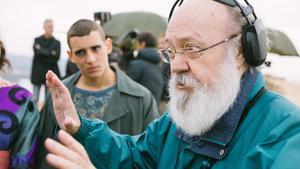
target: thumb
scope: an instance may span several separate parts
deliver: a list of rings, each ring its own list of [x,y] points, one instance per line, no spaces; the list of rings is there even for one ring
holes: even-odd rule
[[[70,134],[74,134],[79,130],[80,124],[79,125],[74,122],[74,120],[69,117],[66,117],[63,122],[64,127],[67,133],[68,132]]]

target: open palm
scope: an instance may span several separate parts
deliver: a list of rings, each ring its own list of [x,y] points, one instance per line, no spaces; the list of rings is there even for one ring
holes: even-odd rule
[[[68,90],[59,79],[52,71],[48,71],[46,75],[46,84],[51,94],[53,102],[53,106],[56,119],[61,129],[65,130],[66,131],[71,134],[73,134],[77,132],[80,126],[80,121],[74,105],[71,98],[70,94]]]

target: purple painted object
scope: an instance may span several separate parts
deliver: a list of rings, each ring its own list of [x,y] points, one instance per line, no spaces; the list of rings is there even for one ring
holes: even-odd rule
[[[16,93],[16,98],[21,100],[23,96],[24,98],[25,96],[26,100],[33,95],[25,89],[21,87],[18,85],[12,85],[14,86],[4,87],[0,88],[0,110],[4,109],[14,113],[18,110],[20,106],[10,100],[8,93],[13,89],[19,88],[23,89]]]
[[[34,157],[38,143],[37,130],[39,119],[39,115],[36,108],[33,103],[32,98],[32,94],[28,91],[18,85],[12,85],[14,86],[4,87],[0,88],[0,150],[10,150],[11,155],[10,158],[10,168],[24,168],[29,169],[33,167],[34,163]]]

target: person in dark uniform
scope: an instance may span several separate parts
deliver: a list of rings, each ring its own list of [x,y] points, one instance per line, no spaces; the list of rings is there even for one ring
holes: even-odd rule
[[[31,82],[33,85],[33,93],[35,102],[39,102],[39,96],[40,90],[42,85],[45,84],[45,75],[48,70],[54,71],[60,78],[60,74],[59,70],[58,65],[57,63],[60,57],[61,49],[60,42],[52,36],[54,27],[53,20],[49,19],[45,19],[43,28],[44,26],[45,33],[39,37],[35,38],[33,48],[34,52],[34,56],[33,60],[31,78]]]

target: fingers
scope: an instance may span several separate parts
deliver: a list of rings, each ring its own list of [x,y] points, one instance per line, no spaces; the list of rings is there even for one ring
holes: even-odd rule
[[[35,47],[37,49],[41,49],[41,46],[38,44],[36,44]]]
[[[50,70],[49,70],[46,75],[46,84],[52,94],[53,93],[55,95],[62,93],[68,93],[68,90],[57,76],[57,75]]]
[[[56,168],[62,169],[66,169],[73,168],[71,169],[80,168],[94,168],[85,150],[82,145],[73,138],[73,137],[62,130],[60,130],[58,134],[58,137],[61,142],[61,143],[55,141],[51,139],[47,139],[45,142],[46,149],[50,152],[49,153],[46,158],[47,162],[52,166]]]
[[[45,144],[46,149],[50,152],[49,153],[53,154],[57,156],[66,160],[71,161],[75,163],[82,161],[80,159],[81,157],[77,153],[73,151],[69,148],[51,139],[46,139]]]
[[[59,78],[58,78],[56,74],[50,70],[49,69],[46,75],[46,84],[49,89],[53,88],[54,89],[60,92],[66,92],[67,89],[66,88]]]
[[[50,91],[51,89],[53,85],[53,84],[52,80],[55,75],[51,70],[48,70],[47,74],[46,75],[46,84],[49,89]]]
[[[73,151],[77,153],[86,160],[90,161],[89,160],[89,158],[83,146],[78,142],[70,135],[64,131],[62,130],[60,130],[58,134],[58,137],[61,143],[68,147],[68,148],[73,150]]]
[[[57,87],[57,90],[62,93],[66,93],[69,94],[69,91],[68,90],[59,78],[54,74],[56,76],[52,77],[52,81],[54,86]]]
[[[63,158],[54,154],[49,154],[46,156],[46,160],[50,166],[51,166],[58,169],[71,169],[69,168],[75,169],[80,167],[70,161]]]
[[[51,81],[53,76],[55,76],[55,75],[51,70],[47,70],[49,71],[46,73],[46,80],[50,80]]]

